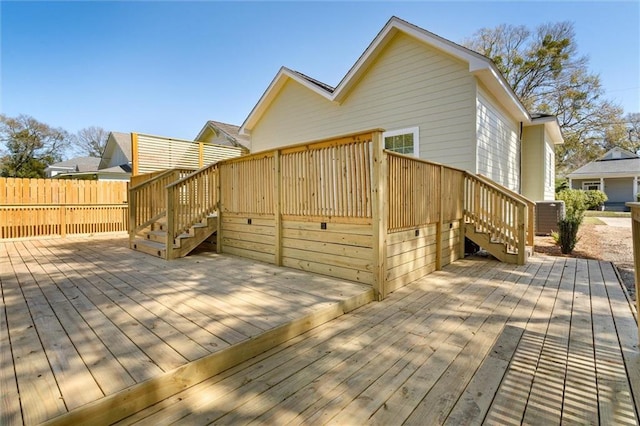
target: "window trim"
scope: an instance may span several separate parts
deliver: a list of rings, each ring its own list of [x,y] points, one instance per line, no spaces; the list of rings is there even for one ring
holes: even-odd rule
[[[419,127],[415,126],[416,127],[411,127],[398,129],[394,130],[386,131],[382,134],[383,143],[384,145],[386,137],[390,137],[408,134],[413,134],[414,145],[413,150],[413,156],[419,159],[420,146],[419,131]]]
[[[582,189],[584,190],[588,190],[587,186],[596,186],[599,188],[596,190],[602,190],[600,181],[583,181],[582,184]]]

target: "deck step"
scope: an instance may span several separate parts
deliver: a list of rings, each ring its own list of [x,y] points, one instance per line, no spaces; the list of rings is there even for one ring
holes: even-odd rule
[[[493,236],[486,232],[478,231],[473,223],[465,223],[465,236],[493,256],[502,262],[514,264],[518,264],[518,254],[508,250],[507,245],[500,240],[496,240]],[[526,247],[525,260],[533,255],[533,247]]]
[[[151,240],[136,238],[129,244],[131,249],[162,258],[166,258],[166,248],[164,243],[159,243]]]

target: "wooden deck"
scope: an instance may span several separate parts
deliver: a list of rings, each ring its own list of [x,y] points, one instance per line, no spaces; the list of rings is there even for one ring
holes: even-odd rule
[[[215,374],[372,300],[373,292],[369,286],[268,265],[236,257],[205,253],[169,262],[129,250],[127,237],[101,237],[0,242],[0,280],[3,304],[0,310],[0,425],[40,424],[81,407],[88,413],[100,412],[118,416],[118,411],[104,409],[110,404],[124,410],[146,406]],[[92,416],[90,424],[108,423],[109,419]],[[77,422],[67,414],[70,423]]]
[[[463,259],[396,292],[383,302],[370,304],[312,330],[128,418],[118,424],[284,424],[447,424],[451,425],[474,424],[508,425],[531,424],[638,424],[638,404],[640,400],[640,365],[635,317],[611,263],[604,262],[536,256],[526,266],[512,266],[482,259]]]

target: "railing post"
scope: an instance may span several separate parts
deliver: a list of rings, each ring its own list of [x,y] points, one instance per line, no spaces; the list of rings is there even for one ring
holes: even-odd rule
[[[166,259],[171,261],[173,258],[173,249],[175,236],[174,235],[174,225],[175,203],[174,195],[175,193],[173,185],[166,188],[166,245],[165,243]]]
[[[139,167],[138,138],[138,133],[131,133],[131,144],[132,166],[132,176],[137,176],[139,173]]]
[[[217,189],[216,193],[217,201],[216,199],[217,219],[216,244],[216,252],[219,254],[223,252],[222,247],[222,227],[223,223],[222,218],[222,210],[223,210],[221,194],[222,180],[222,171],[223,165],[218,165],[216,170],[217,176],[216,189]]]
[[[635,281],[636,307],[636,316],[640,315],[640,203],[636,202],[630,202],[625,205],[631,208],[632,233],[633,249]],[[640,343],[640,327],[638,327],[638,339]]]
[[[533,249],[535,244],[534,237],[535,239],[535,213],[536,215],[535,208],[535,203],[530,203],[528,206],[528,226],[527,245]]]
[[[200,141],[199,144],[199,156],[198,161],[199,167],[197,168],[202,168],[204,165],[204,143]]]
[[[463,259],[465,255],[466,224],[466,212],[468,208],[467,202],[468,198],[467,189],[467,174],[465,171],[463,174],[461,188],[460,192],[461,200],[462,212],[462,216],[460,225],[459,238],[459,258]]]
[[[436,225],[436,270],[442,270],[442,241],[443,237],[442,233],[443,227],[443,204],[444,193],[443,189],[444,181],[444,166],[439,166],[440,171],[439,176],[440,181],[438,187],[439,191],[438,204],[439,202],[438,217],[438,221]],[[427,203],[427,200],[423,201]]]
[[[387,182],[387,156],[384,150],[384,145],[382,136],[382,132],[377,131],[372,133],[373,170],[372,189],[372,202],[373,248],[374,264],[373,283],[374,297],[381,302],[386,296],[386,241],[388,216],[387,213],[387,196],[386,192]]]
[[[527,212],[527,206],[522,203],[518,203],[517,212],[517,255],[517,263],[520,265],[524,265],[526,262],[526,242]]]
[[[274,261],[275,265],[280,266],[282,265],[282,233],[281,228],[282,224],[281,207],[281,181],[282,177],[281,172],[281,163],[280,150],[276,150],[273,157],[274,165],[274,180],[273,184],[274,186],[273,190],[274,204],[275,234],[274,236],[275,240],[275,248]]]
[[[130,189],[129,192],[128,208],[129,210],[129,224],[128,228],[129,234],[129,239],[131,243],[135,237],[135,230],[137,226],[136,219],[137,202],[136,197],[137,191]]]

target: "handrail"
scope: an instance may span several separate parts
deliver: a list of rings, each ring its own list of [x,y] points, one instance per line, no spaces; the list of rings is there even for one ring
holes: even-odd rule
[[[485,176],[478,174],[474,176],[478,179],[500,191],[508,194],[512,197],[524,203],[527,208],[527,218],[526,227],[527,231],[526,233],[527,245],[532,247],[534,246],[535,226],[535,209],[536,203],[524,196],[498,183],[491,180]]]
[[[529,213],[530,204],[523,200],[521,196],[515,197],[512,192],[486,179],[468,172],[465,176],[465,195],[464,210],[465,220],[472,222],[477,229],[489,234],[495,239],[504,242],[509,250],[517,253],[519,259],[518,263],[523,264],[525,259],[526,245],[533,241],[533,232],[528,232],[533,222],[533,217]]]
[[[145,228],[161,217],[165,215],[166,211],[166,192],[164,189],[167,185],[175,181],[185,174],[194,172],[192,169],[179,169],[171,169],[157,176],[134,187],[129,189],[129,228],[130,238],[134,237],[135,233]]]
[[[526,204],[535,204],[535,202],[516,192],[496,182],[481,174],[475,174],[474,176],[479,180],[488,185],[491,186],[500,191],[508,194],[512,197]]]
[[[169,184],[166,187],[167,237],[167,257],[171,258],[170,253],[172,249],[174,239],[181,234],[188,231],[192,226],[201,221],[207,216],[217,211],[219,173],[217,163],[212,163]]]

